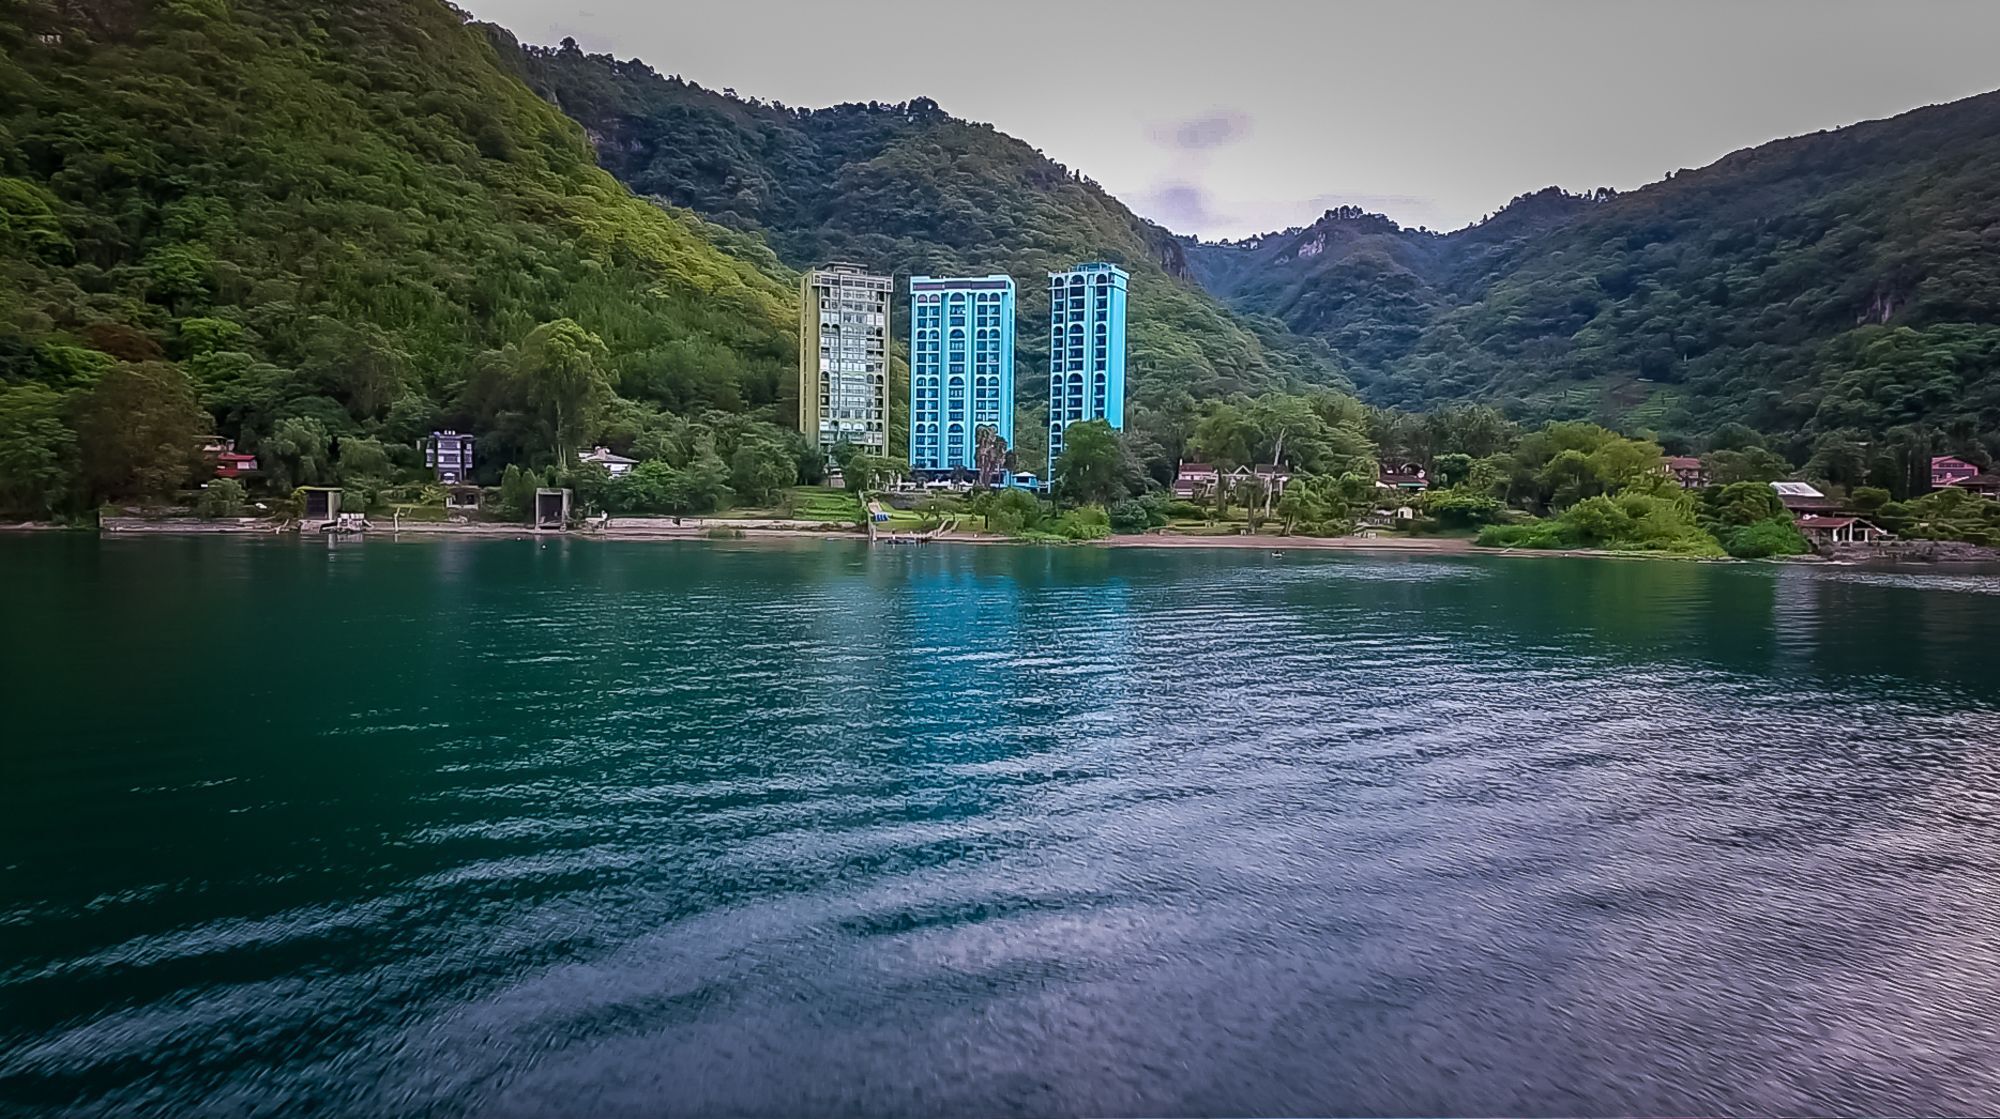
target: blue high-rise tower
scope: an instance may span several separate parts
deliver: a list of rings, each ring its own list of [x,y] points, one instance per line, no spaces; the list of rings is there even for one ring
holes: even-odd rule
[[[1122,431],[1124,415],[1128,273],[1108,263],[1092,262],[1049,276],[1051,312],[1050,354],[1049,477],[1061,453],[1065,429],[1072,423],[1101,418]]]
[[[1007,275],[962,278],[915,276],[910,280],[910,463],[914,472],[942,472],[976,469],[977,429],[990,426],[1011,446],[1013,440],[1015,284]]]

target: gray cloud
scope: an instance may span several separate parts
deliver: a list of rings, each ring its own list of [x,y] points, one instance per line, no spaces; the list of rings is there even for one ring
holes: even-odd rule
[[[536,43],[573,35],[589,50],[634,57],[707,86],[802,106],[929,96],[957,115],[990,122],[1183,230],[1217,238],[1297,225],[1342,202],[1385,211],[1403,224],[1460,227],[1524,192],[1547,186],[1637,188],[1674,168],[1702,166],[1736,149],[2000,87],[2000,4],[1978,0],[1889,5],[1876,0],[1687,0],[1654,4],[1519,0],[1501,4],[1448,0],[1232,0],[1228,3],[1148,0],[1022,0],[997,22],[979,8],[884,0],[865,19],[829,20],[818,0],[770,0],[758,5],[632,0],[456,0]],[[1412,51],[1420,52],[1425,81],[1410,81]]]
[[[1251,118],[1246,114],[1232,110],[1218,110],[1212,113],[1179,121],[1153,129],[1151,134],[1155,142],[1171,149],[1186,152],[1206,152],[1242,140],[1251,132]]]
[[[1176,232],[1214,228],[1229,221],[1228,215],[1217,212],[1208,191],[1192,182],[1176,181],[1160,184],[1144,192],[1133,201],[1134,211]]]

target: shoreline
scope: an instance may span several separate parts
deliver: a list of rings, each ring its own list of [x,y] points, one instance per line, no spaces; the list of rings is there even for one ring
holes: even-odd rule
[[[1111,549],[1240,551],[1365,552],[1436,556],[1508,556],[1642,560],[1742,564],[1764,563],[1866,565],[1928,568],[1946,564],[2000,563],[2000,554],[1929,559],[1893,554],[1829,557],[1816,554],[1756,560],[1691,557],[1640,552],[1581,549],[1481,548],[1469,537],[1176,535],[1154,532],[1118,535],[1070,544],[1023,540],[998,534],[961,532],[919,539],[913,531],[909,536],[878,541],[891,547],[934,544],[983,546],[1090,547]],[[807,540],[869,542],[865,531],[836,521],[810,528],[811,522],[751,522],[743,525],[713,518],[679,525],[637,518],[593,531],[539,529],[517,524],[417,522],[391,527],[380,525],[346,540],[388,537],[560,539],[724,543],[747,543]],[[89,533],[99,536],[305,536],[296,527],[259,519],[211,520],[107,518],[96,528],[39,522],[0,523],[0,534]]]
[[[1179,550],[1255,550],[1394,551],[1447,555],[1459,555],[1522,550],[1479,549],[1470,538],[1332,537],[1215,535],[1127,534],[1061,545],[990,533],[956,532],[934,537],[885,538],[879,542],[890,547],[935,544],[1061,546]],[[408,535],[650,541],[748,542],[763,539],[842,539],[865,543],[869,537],[861,530],[833,523],[824,528],[759,524],[738,525],[715,519],[682,525],[636,520],[590,531],[540,529],[516,524],[419,522],[393,527],[378,525],[358,535],[362,538]],[[95,531],[100,536],[308,535],[293,527],[281,527],[264,520],[213,521],[110,518]],[[6,526],[17,531],[94,531],[88,528],[33,523]],[[1540,555],[1612,555],[1608,553],[1542,551]]]

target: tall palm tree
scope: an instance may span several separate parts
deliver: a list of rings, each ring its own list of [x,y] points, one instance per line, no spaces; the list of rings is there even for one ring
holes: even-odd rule
[[[1005,468],[1008,449],[1006,441],[1000,436],[995,428],[989,425],[979,425],[975,432],[975,462],[980,488],[990,488],[994,481]]]

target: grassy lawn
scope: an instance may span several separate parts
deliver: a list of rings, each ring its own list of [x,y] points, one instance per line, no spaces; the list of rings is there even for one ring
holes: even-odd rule
[[[1247,526],[1245,521],[1225,521],[1214,523],[1196,520],[1174,520],[1163,528],[1163,532],[1174,535],[1193,536],[1229,536],[1240,535]]]
[[[803,520],[852,521],[860,515],[861,507],[857,498],[848,492],[817,487],[796,487],[790,491],[794,518]]]

